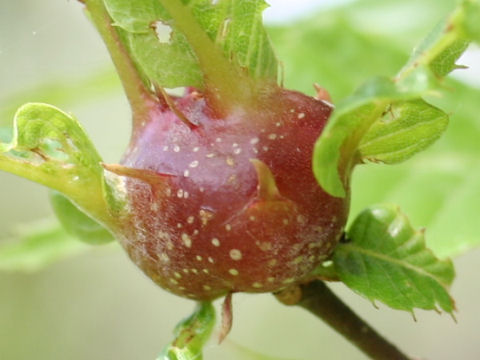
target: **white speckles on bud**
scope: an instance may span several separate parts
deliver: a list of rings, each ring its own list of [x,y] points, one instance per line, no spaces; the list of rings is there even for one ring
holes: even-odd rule
[[[212,245],[216,247],[219,247],[220,246],[220,242],[218,238],[213,238],[211,241]]]
[[[293,260],[293,264],[297,265],[301,263],[304,259],[304,257],[303,256],[299,256],[297,257]]]
[[[277,139],[277,134],[273,133],[268,135],[268,139],[273,140]]]
[[[234,159],[230,156],[229,155],[226,159],[226,161],[227,165],[232,167],[236,164],[235,163]]]
[[[177,192],[177,197],[179,198],[183,198],[184,193],[183,189],[179,189]]]
[[[189,235],[185,233],[182,233],[181,238],[184,245],[185,246],[188,248],[190,248],[192,245],[192,241]]]
[[[190,173],[188,169],[183,171],[185,172],[183,173],[184,177],[189,177]]]
[[[306,220],[304,216],[302,215],[298,215],[297,218],[297,222],[302,225],[304,225],[306,222]]]
[[[199,165],[199,161],[197,160],[195,160],[193,161],[189,164],[190,169],[191,168],[195,168]]]
[[[231,259],[235,261],[237,261],[241,260],[243,256],[241,251],[237,249],[231,249],[229,253]]]
[[[230,274],[233,276],[237,276],[239,275],[239,271],[236,269],[229,269],[228,273],[229,271],[229,275]]]
[[[215,157],[215,154],[213,153],[208,153],[210,154],[206,154],[207,159],[208,158],[211,158]]]
[[[156,212],[157,212],[159,208],[158,207],[158,203],[154,202],[150,205],[150,207],[151,211]]]
[[[203,260],[202,256],[198,255],[196,257],[197,262],[198,261],[202,261]]]
[[[202,268],[202,272],[206,274],[209,274],[209,270],[204,268],[203,270]]]
[[[259,138],[258,137],[254,137],[256,138],[252,138],[250,141],[250,144],[254,145],[258,143],[259,142]]]
[[[181,279],[182,277],[182,275],[180,273],[176,272],[174,272],[174,276],[178,279]]]
[[[255,243],[260,249],[261,250],[266,252],[272,250],[272,243],[270,242],[264,242],[256,241],[256,243]]]
[[[189,224],[193,224],[194,220],[194,216],[189,216],[187,219],[187,223]]]
[[[173,151],[176,152],[180,152],[180,147],[178,145],[174,145],[173,147]]]
[[[275,278],[273,277],[268,277],[267,280],[269,282],[274,282],[275,280]]]
[[[207,285],[203,285],[203,289],[206,291],[210,291],[211,289],[211,287]]]
[[[214,213],[213,212],[202,209],[199,211],[199,215],[202,226],[206,226],[210,220],[214,217]]]
[[[198,275],[198,270],[195,268],[193,268],[189,270],[193,273],[193,274]]]
[[[170,261],[170,259],[168,255],[164,253],[162,253],[159,255],[160,261],[161,261],[165,263]]]
[[[198,147],[194,147],[192,151],[195,152],[197,152],[201,149]]]
[[[305,118],[305,113],[301,112],[303,113],[299,113],[297,116],[298,119],[302,119]]]
[[[239,148],[235,148],[233,152],[235,155],[238,155],[243,151]]]
[[[285,284],[290,284],[294,282],[296,280],[293,278],[288,278],[282,282]]]
[[[178,281],[172,278],[170,278],[170,282],[175,285],[179,284],[178,283]]]
[[[282,221],[282,222],[284,225],[288,225],[289,224],[289,220],[286,218],[285,217]]]
[[[230,224],[226,224],[225,226],[225,230],[227,231],[231,231],[232,230],[232,226]]]
[[[208,262],[212,263],[213,264],[214,263],[214,259],[212,257],[208,257]]]
[[[273,259],[269,260],[267,264],[268,266],[273,267],[277,264],[277,260],[276,259]]]
[[[263,287],[263,286],[262,284],[258,282],[254,282],[252,285],[253,288],[257,288],[258,289]]]

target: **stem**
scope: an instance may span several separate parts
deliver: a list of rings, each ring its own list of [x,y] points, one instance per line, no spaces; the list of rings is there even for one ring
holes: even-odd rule
[[[212,41],[201,27],[193,15],[189,8],[178,0],[158,0],[163,7],[167,10],[175,21],[175,27],[184,34],[199,60],[200,67],[204,75],[206,89],[213,96],[209,99],[222,110],[232,106],[236,103],[244,104],[248,102],[250,98],[250,85],[247,78],[241,73],[227,60],[222,52]]]
[[[370,358],[378,360],[410,360],[410,358],[404,354],[392,344],[378,333],[363,320],[359,317],[321,281],[313,281],[309,283],[299,286],[300,292],[299,301],[295,304],[305,309],[320,318],[342,335]],[[291,303],[283,301],[280,293],[276,298],[287,305],[291,305]]]
[[[151,103],[157,102],[146,87],[139,73],[117,31],[112,25],[112,20],[102,0],[85,0],[84,3],[93,23],[99,32],[106,45],[118,73],[134,115],[133,117],[134,121],[140,121],[140,119],[144,119],[151,107]]]

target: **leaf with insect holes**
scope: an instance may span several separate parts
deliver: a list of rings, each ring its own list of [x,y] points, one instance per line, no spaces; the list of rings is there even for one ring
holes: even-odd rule
[[[342,197],[346,195],[345,189],[349,180],[352,168],[364,159],[359,149],[363,138],[376,135],[368,135],[371,128],[376,122],[381,121],[385,113],[395,104],[402,107],[404,111],[412,113],[414,109],[410,108],[413,104],[423,117],[416,120],[431,127],[426,131],[430,140],[423,143],[425,146],[415,146],[419,142],[423,142],[423,132],[419,130],[407,145],[404,141],[399,141],[399,147],[392,146],[390,142],[383,142],[384,148],[378,147],[374,150],[378,153],[402,151],[407,147],[410,151],[409,156],[397,159],[398,161],[406,159],[440,136],[444,127],[435,127],[438,111],[431,111],[432,107],[420,99],[427,95],[438,83],[437,79],[455,68],[455,62],[464,50],[473,35],[465,31],[465,19],[468,1],[458,7],[447,20],[436,28],[414,53],[407,64],[393,80],[377,78],[364,84],[356,93],[339,104],[324,131],[316,144],[314,154],[314,171],[317,179],[323,188],[335,196]],[[402,129],[397,129],[397,136],[402,136]],[[393,136],[390,140],[395,141]]]
[[[416,308],[428,310],[440,308],[449,313],[454,310],[454,303],[447,290],[454,277],[453,263],[449,260],[438,260],[425,245],[424,232],[413,229],[408,220],[395,206],[383,205],[376,205],[362,212],[355,220],[349,229],[347,235],[348,242],[340,244],[335,250],[333,258],[334,265],[340,278],[347,286],[371,300],[380,300],[392,308],[401,310],[412,311]]]
[[[104,194],[106,187],[104,180],[100,157],[79,123],[71,116],[50,105],[37,103],[23,105],[16,113],[10,142],[0,142],[0,169],[42,184],[58,191],[67,196],[85,211],[101,221],[109,221],[109,215]]]
[[[166,346],[157,360],[188,360],[203,359],[202,350],[204,345],[209,338],[213,329],[215,322],[215,310],[213,306],[210,302],[200,302],[197,306],[193,314],[178,324],[175,329],[175,340]]]
[[[129,0],[105,0],[105,5],[116,26],[120,28],[134,59],[141,69],[151,81],[165,87],[195,86],[202,87],[203,77],[196,51],[202,51],[191,47],[184,29],[178,26],[179,18],[170,14],[160,0],[143,0],[135,1],[135,5]],[[278,64],[266,33],[262,24],[262,12],[268,5],[262,0],[222,0],[215,2],[208,0],[183,1],[175,0],[168,4],[182,9],[182,16],[193,16],[192,20],[211,43],[222,50],[226,61],[230,61],[241,69],[247,69],[249,76],[276,80]]]
[[[46,224],[38,224],[30,225],[24,229],[20,228],[19,234],[11,239],[2,239],[0,246],[0,270],[5,271],[37,271],[55,262],[87,251],[88,246],[80,242],[71,236],[57,223],[50,223]]]

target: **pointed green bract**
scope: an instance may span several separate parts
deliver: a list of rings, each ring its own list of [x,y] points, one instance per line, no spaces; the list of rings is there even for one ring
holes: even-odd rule
[[[37,271],[53,263],[87,251],[88,247],[71,236],[57,223],[43,224],[30,225],[27,229],[23,230],[13,239],[2,239],[0,246],[0,270],[5,271]]]
[[[156,360],[199,360],[203,359],[202,351],[203,347],[210,337],[215,323],[215,310],[213,306],[210,302],[203,302],[198,304],[196,309],[192,315],[178,324],[175,330],[175,340],[165,347],[162,353]]]
[[[111,221],[104,195],[105,186],[100,157],[79,123],[71,116],[50,105],[37,103],[23,105],[17,112],[14,121],[12,140],[8,143],[0,143],[0,169],[32,180],[56,190],[67,196],[85,211],[100,221],[107,223]]]
[[[410,105],[415,104],[414,108],[422,114],[418,121],[431,126],[428,132],[429,143],[439,137],[444,128],[434,126],[438,113],[430,111],[432,107],[420,99],[429,94],[438,83],[439,78],[446,75],[456,67],[455,62],[467,47],[469,41],[476,38],[474,30],[467,30],[465,18],[470,19],[471,15],[467,16],[468,6],[476,6],[478,2],[473,0],[462,3],[445,22],[439,25],[415,51],[408,63],[392,81],[375,79],[362,86],[358,92],[338,105],[325,130],[315,145],[314,158],[314,172],[318,181],[326,191],[337,197],[345,197],[352,168],[357,164],[365,160],[358,149],[364,137],[368,136],[371,126],[380,121],[393,104],[403,107],[405,111],[412,112]],[[400,146],[396,149],[386,142],[383,148],[378,147],[374,150],[378,153],[401,151],[404,144],[399,141]],[[409,155],[404,160],[427,146],[411,146]],[[407,101],[401,105],[400,101]],[[400,157],[393,162],[400,161]],[[401,137],[401,132],[396,132]]]
[[[447,290],[454,277],[453,264],[448,260],[440,260],[425,246],[424,233],[413,229],[408,220],[395,206],[381,205],[368,208],[357,217],[347,233],[347,243],[340,244],[335,250],[333,259],[337,273],[345,284],[353,290],[373,301],[379,300],[395,309],[412,311],[416,308],[428,310],[440,308],[445,311],[451,313],[454,309],[454,303]]]
[[[105,5],[116,26],[122,30],[132,56],[143,73],[153,82],[161,86],[170,88],[184,86],[203,87],[204,75],[197,48],[191,42],[191,34],[187,34],[177,26],[178,20],[164,8],[159,0],[139,0],[134,3],[124,0],[105,0]],[[276,80],[278,64],[262,23],[262,13],[267,4],[262,0],[221,0],[215,3],[209,0],[174,1],[189,12],[213,44],[221,50],[226,62],[232,62],[240,71],[245,71],[253,78]]]

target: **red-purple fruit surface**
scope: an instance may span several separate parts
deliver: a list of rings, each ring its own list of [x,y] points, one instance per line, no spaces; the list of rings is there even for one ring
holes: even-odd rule
[[[348,200],[332,197],[322,190],[314,178],[312,170],[312,152],[315,141],[321,133],[332,110],[328,103],[293,91],[276,88],[256,100],[254,106],[234,108],[221,116],[210,109],[202,95],[193,90],[180,98],[172,98],[174,106],[161,103],[151,109],[147,118],[138,120],[130,145],[122,161],[125,178],[130,210],[119,232],[120,241],[134,262],[160,286],[178,295],[199,300],[210,300],[231,292],[271,292],[308,279],[312,270],[328,257],[341,235],[348,211]]]

